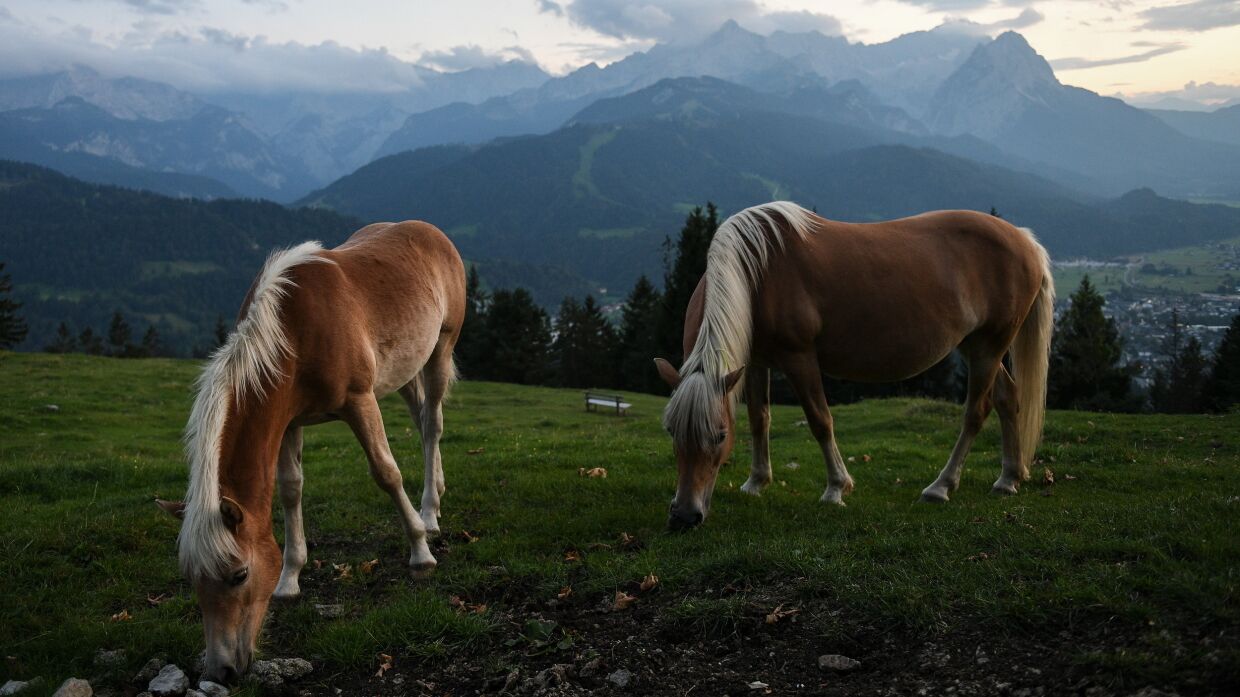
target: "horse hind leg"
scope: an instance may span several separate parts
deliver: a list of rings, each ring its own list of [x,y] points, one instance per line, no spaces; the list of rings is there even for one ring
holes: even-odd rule
[[[369,392],[353,396],[342,415],[363,447],[370,465],[370,471],[378,486],[390,496],[396,506],[411,547],[409,564],[416,578],[424,578],[432,573],[437,564],[428,547],[425,525],[413,507],[403,487],[403,478],[389,447],[380,410],[374,394]]]
[[[753,458],[749,478],[741,487],[742,492],[757,496],[772,480],[772,474],[769,449],[770,401],[769,395],[770,371],[766,368],[751,367],[746,373],[746,394],[747,408],[753,440]]]
[[[991,394],[996,372],[1001,366],[1001,357],[970,358],[967,395],[965,404],[962,429],[947,463],[934,482],[923,490],[920,498],[922,502],[937,503],[946,502],[959,485],[963,464],[977,435],[980,431],[991,410]]]
[[[441,511],[440,502],[446,487],[439,444],[443,430],[442,404],[456,375],[451,349],[441,344],[423,369],[417,382],[421,383],[421,407],[418,417],[422,439],[425,471],[421,513],[422,519],[429,534],[436,535],[440,529],[438,519]]]
[[[280,497],[284,512],[285,541],[282,571],[273,597],[282,600],[293,599],[300,594],[299,575],[308,558],[301,506],[303,482],[302,455],[302,427],[291,427],[286,431],[281,444],[277,466],[277,476]]]
[[[1002,473],[992,488],[992,493],[1003,495],[1017,494],[1021,480],[1027,478],[1021,464],[1023,455],[1020,451],[1018,387],[1006,368],[1001,365],[995,383],[994,396],[995,406],[1000,418],[1002,430]]]

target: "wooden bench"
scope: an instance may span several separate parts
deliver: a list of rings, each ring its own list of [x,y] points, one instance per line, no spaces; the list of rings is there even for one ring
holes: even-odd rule
[[[597,411],[601,408],[613,409],[617,415],[623,416],[631,406],[631,404],[623,401],[622,396],[618,395],[605,394],[587,391],[585,394],[585,405],[587,411]]]

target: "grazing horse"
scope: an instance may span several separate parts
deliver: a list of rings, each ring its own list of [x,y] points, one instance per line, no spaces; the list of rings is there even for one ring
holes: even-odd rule
[[[709,247],[706,271],[687,308],[683,344],[686,358],[679,372],[664,359],[655,359],[660,376],[674,389],[662,421],[673,439],[679,480],[668,523],[674,529],[696,526],[706,517],[718,472],[733,447],[733,390],[743,377],[753,441],[752,472],[741,490],[756,495],[772,480],[768,441],[770,368],[782,370],[787,375],[825,458],[828,484],[821,501],[840,505],[854,486],[835,441],[821,374],[853,381],[895,381],[919,374],[958,348],[969,370],[963,427],[948,462],[935,481],[922,492],[922,501],[943,502],[959,485],[962,463],[993,405],[1002,422],[1002,474],[993,486],[994,493],[1015,494],[1041,438],[1054,293],[1048,255],[1031,233],[993,216],[967,211],[942,211],[880,223],[854,224],[829,221],[789,202],[773,202],[744,210],[722,223]],[[1004,355],[1010,356],[1012,372],[1004,366]]]
[[[442,425],[441,404],[455,376],[453,353],[465,313],[465,276],[462,261],[449,239],[431,224],[414,222],[369,224],[336,249],[326,250],[314,241],[271,254],[245,300],[235,330],[202,371],[185,435],[191,477],[185,502],[159,502],[164,509],[183,519],[178,542],[180,567],[195,588],[203,612],[207,679],[232,683],[248,668],[270,598],[296,598],[307,551],[301,514],[303,426],[339,419],[347,423],[363,447],[374,481],[394,500],[412,548],[409,563],[417,577],[430,574],[437,563],[427,546],[427,536],[436,532],[444,483],[439,448]],[[401,393],[422,436],[425,470],[421,515],[415,511],[402,485],[402,476],[388,445],[378,400],[394,390]],[[273,533],[271,504],[276,481],[286,518],[283,559]]]

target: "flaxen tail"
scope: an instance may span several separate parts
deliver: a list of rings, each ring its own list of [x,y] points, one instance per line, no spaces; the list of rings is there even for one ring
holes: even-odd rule
[[[1026,480],[1038,446],[1041,442],[1046,403],[1049,356],[1053,329],[1055,292],[1049,257],[1044,249],[1034,240],[1041,257],[1043,275],[1041,288],[1010,349],[1010,353],[1019,402],[1019,434],[1022,478]],[[1022,229],[1032,239],[1032,232]]]

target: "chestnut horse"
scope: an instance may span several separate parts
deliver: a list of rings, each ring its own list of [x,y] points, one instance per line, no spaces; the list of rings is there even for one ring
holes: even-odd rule
[[[922,501],[943,502],[958,487],[963,461],[993,405],[1002,423],[1002,473],[992,488],[995,493],[1015,494],[1041,438],[1054,295],[1048,255],[1031,233],[990,215],[966,211],[942,211],[880,223],[854,224],[829,221],[789,202],[773,202],[744,210],[722,223],[709,247],[706,273],[695,291],[686,314],[683,344],[686,358],[679,372],[664,359],[655,359],[660,375],[674,390],[662,419],[673,440],[679,480],[668,518],[671,528],[694,527],[706,517],[718,472],[733,447],[733,389],[743,378],[754,448],[751,472],[741,491],[756,495],[772,480],[768,443],[770,368],[786,373],[825,458],[828,484],[821,501],[840,505],[854,486],[835,441],[821,374],[853,381],[895,381],[919,374],[958,348],[969,370],[963,427],[950,458],[936,480],[922,492]],[[1011,372],[1003,365],[1005,354],[1011,358]]]
[[[296,598],[307,552],[301,513],[303,426],[339,419],[347,423],[363,447],[372,477],[395,503],[412,548],[409,563],[416,575],[428,575],[437,564],[427,545],[427,535],[436,533],[444,483],[439,448],[442,427],[442,402],[456,375],[452,355],[465,315],[465,275],[461,259],[449,239],[434,226],[420,222],[369,224],[332,251],[312,241],[271,255],[245,298],[236,328],[202,371],[185,435],[191,477],[185,503],[159,502],[165,509],[183,519],[178,543],[181,570],[194,585],[201,606],[206,638],[206,678],[233,683],[248,667],[270,598]],[[378,400],[394,390],[401,393],[422,436],[425,472],[421,515],[415,511],[402,485],[402,475],[388,446]],[[285,513],[283,559],[273,533],[271,503],[275,481]]]

